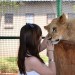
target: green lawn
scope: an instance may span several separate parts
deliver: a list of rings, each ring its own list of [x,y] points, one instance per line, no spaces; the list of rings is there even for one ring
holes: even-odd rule
[[[6,72],[11,73],[9,72],[13,73],[17,73],[18,71],[18,69],[16,61],[16,57],[8,57],[10,58],[6,57],[1,57],[0,60],[0,71],[2,72]]]
[[[9,72],[13,73],[17,73],[18,71],[17,62],[17,58],[15,57],[0,57],[0,72],[6,72],[11,73]],[[48,59],[46,56],[42,55],[41,54],[42,59],[46,62],[44,63],[47,63]]]
[[[48,63],[48,57],[44,55],[40,55],[42,59],[43,59],[45,63]]]

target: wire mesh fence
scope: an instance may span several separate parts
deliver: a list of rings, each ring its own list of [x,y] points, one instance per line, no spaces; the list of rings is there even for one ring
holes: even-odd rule
[[[52,19],[57,17],[56,2],[55,0],[43,1],[39,0],[41,1],[37,1],[33,0],[35,1],[7,1],[9,2],[5,1],[1,1],[0,4],[0,73],[3,72],[16,72],[16,73],[18,72],[17,63],[16,64],[18,50],[19,44],[19,39],[20,31],[21,27],[27,23],[33,23],[38,24],[41,28],[43,33],[42,36],[46,36],[47,32],[44,28],[44,26],[50,23]],[[65,13],[68,18],[74,18],[75,16],[75,1],[73,0],[64,0],[62,3],[62,13]],[[44,62],[47,62],[47,58],[43,56],[45,58],[42,58],[46,61]],[[44,52],[40,55],[44,55],[47,53],[45,52]]]
[[[17,61],[17,56],[19,44],[19,39],[0,39],[0,69],[1,73],[16,73],[18,72]],[[3,74],[0,74],[1,75]],[[9,74],[7,74],[7,75],[8,75]]]

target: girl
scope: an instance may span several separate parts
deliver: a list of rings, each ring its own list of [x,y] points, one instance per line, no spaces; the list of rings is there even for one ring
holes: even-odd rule
[[[48,39],[47,35],[46,37],[42,43],[40,44],[42,37],[42,33],[41,29],[38,25],[34,24],[27,24],[21,28],[20,35],[20,44],[18,54],[18,62],[17,60],[18,66],[20,73],[19,75],[56,75],[56,69],[55,65],[53,52],[54,50],[54,45],[52,45]],[[48,66],[46,65],[45,64],[43,60],[41,58],[39,54],[39,52],[45,49],[47,46],[47,55],[49,59],[49,65]]]

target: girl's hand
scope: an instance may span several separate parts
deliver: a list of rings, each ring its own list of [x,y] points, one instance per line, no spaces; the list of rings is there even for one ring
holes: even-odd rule
[[[48,33],[40,45],[40,51],[38,52],[40,52],[46,49],[47,47],[47,42],[49,38],[48,37]]]
[[[47,50],[55,51],[54,50],[54,46],[51,42],[51,41],[48,40],[47,43]]]
[[[49,39],[47,42],[47,55],[49,58],[50,59],[54,59],[53,52],[54,54],[54,46]]]
[[[47,34],[43,41],[43,43],[45,47],[46,48],[47,48],[47,44],[48,40],[49,39],[48,34]]]

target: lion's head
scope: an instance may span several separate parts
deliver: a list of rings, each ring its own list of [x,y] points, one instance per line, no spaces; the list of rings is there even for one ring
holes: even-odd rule
[[[66,28],[67,24],[66,26],[67,20],[67,19],[64,13],[63,15],[62,15],[58,18],[53,19],[51,23],[46,26],[43,27],[48,31],[49,40],[50,39],[52,43],[56,44],[61,40],[63,39],[65,35],[64,35],[66,31]]]

